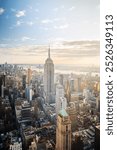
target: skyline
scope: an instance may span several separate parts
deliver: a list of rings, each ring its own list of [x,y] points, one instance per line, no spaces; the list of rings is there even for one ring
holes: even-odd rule
[[[6,1],[0,0],[0,20],[1,24],[0,31],[0,43],[1,63],[7,62],[10,63],[30,63],[31,60],[33,64],[42,63],[44,64],[47,54],[48,45],[50,44],[51,48],[51,56],[55,64],[70,64],[75,65],[75,64],[92,66],[90,65],[94,64],[95,66],[99,66],[99,1],[87,0],[89,1],[65,0],[64,2],[60,0],[52,1],[36,1],[32,0],[28,1],[26,0],[22,1],[22,2],[18,0],[14,2],[12,0]]]

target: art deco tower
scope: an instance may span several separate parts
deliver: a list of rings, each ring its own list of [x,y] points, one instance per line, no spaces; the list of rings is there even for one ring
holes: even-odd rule
[[[56,136],[56,150],[71,150],[71,121],[69,116],[65,110],[63,109],[59,112],[57,120]]]
[[[52,59],[50,57],[50,47],[48,50],[48,57],[45,62],[44,67],[44,89],[46,96],[46,103],[50,103],[55,102],[54,93],[54,65]]]

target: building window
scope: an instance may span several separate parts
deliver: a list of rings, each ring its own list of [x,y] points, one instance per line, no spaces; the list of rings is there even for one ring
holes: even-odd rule
[[[68,132],[68,126],[66,126],[66,132]]]

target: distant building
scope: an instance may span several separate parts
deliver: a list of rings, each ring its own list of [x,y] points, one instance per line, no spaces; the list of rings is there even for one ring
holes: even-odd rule
[[[74,88],[76,92],[80,93],[82,91],[81,88],[81,77],[78,77],[78,78],[74,80]]]
[[[70,103],[71,99],[71,93],[70,84],[68,80],[67,81],[65,91],[65,96],[67,99],[68,105]]]
[[[71,93],[74,92],[74,79],[70,79],[70,87]]]
[[[62,85],[58,84],[56,87],[56,115],[58,115],[58,112],[62,109],[66,109],[67,105],[67,101],[65,97],[64,96],[64,89]]]
[[[96,106],[97,112],[100,112],[100,97],[98,97],[100,96],[96,97]]]
[[[63,108],[59,113],[57,120],[56,136],[56,150],[71,150],[71,121],[69,116],[65,110]]]
[[[16,142],[10,145],[10,150],[22,150],[22,143]]]
[[[63,75],[61,73],[59,76],[59,82],[62,86],[63,84]]]
[[[49,47],[48,53],[48,57],[45,62],[44,67],[44,89],[46,96],[46,103],[51,103],[55,102],[54,93],[54,65],[52,59],[50,57],[50,49]]]
[[[4,97],[4,89],[6,82],[6,76],[5,75],[1,75],[0,78],[0,96],[3,97]]]
[[[22,84],[24,90],[26,87],[26,75],[23,75],[22,78]]]
[[[32,86],[30,85],[31,86],[26,85],[25,92],[25,97],[30,101],[32,101],[32,94],[33,96]]]
[[[31,121],[31,109],[30,104],[26,101],[24,101],[23,105],[22,103],[21,115],[22,121]]]
[[[31,84],[32,76],[32,72],[30,68],[28,68],[28,69],[27,82],[29,86]]]

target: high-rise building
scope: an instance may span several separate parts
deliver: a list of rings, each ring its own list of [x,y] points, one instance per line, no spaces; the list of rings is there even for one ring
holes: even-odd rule
[[[67,80],[65,93],[65,97],[67,98],[68,105],[70,103],[71,99],[71,93],[70,84],[68,80]]]
[[[46,96],[46,103],[51,103],[55,102],[54,94],[55,96],[54,91],[54,65],[52,59],[50,57],[50,49],[49,47],[48,53],[48,57],[45,62],[44,67],[44,89]]]
[[[74,79],[72,77],[70,80],[70,88],[71,92],[74,92]]]
[[[81,89],[81,77],[77,77],[79,78],[75,79],[74,86],[75,92],[81,93],[79,92],[83,91]]]
[[[59,82],[62,86],[63,84],[63,74],[60,74],[59,77]]]
[[[0,78],[0,96],[3,97],[4,97],[4,89],[6,80],[6,76],[5,75],[1,75]]]
[[[22,78],[22,84],[24,90],[26,87],[26,75],[23,75]]]
[[[56,115],[58,115],[58,112],[62,109],[66,109],[67,105],[67,101],[65,97],[64,96],[64,89],[62,85],[58,84],[56,87]]]
[[[30,68],[28,68],[28,69],[27,82],[29,86],[31,83],[32,76],[32,72]]]
[[[29,121],[31,121],[31,110],[30,103],[27,102],[29,101],[24,101],[23,105],[22,103],[21,116],[22,120]]]
[[[63,109],[59,112],[57,120],[56,136],[56,150],[71,150],[71,121],[69,116],[65,110]]]
[[[26,97],[28,101],[32,101],[33,92],[32,89],[32,85],[28,86],[29,85],[26,85],[25,92],[25,97]]]

